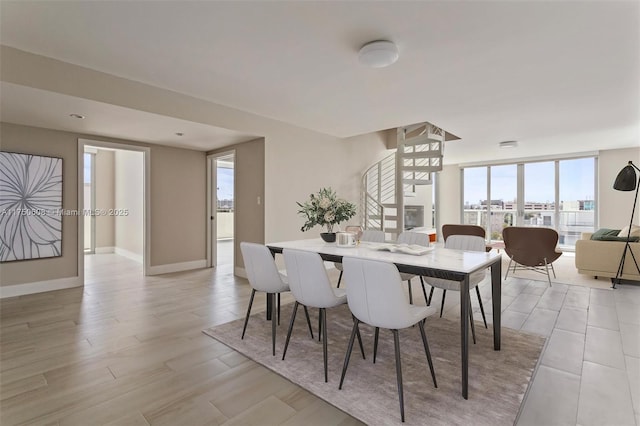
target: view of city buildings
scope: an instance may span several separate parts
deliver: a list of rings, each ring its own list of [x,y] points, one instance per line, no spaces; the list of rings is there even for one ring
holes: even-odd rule
[[[487,238],[494,240],[502,240],[502,230],[508,226],[534,226],[554,228],[559,233],[559,245],[565,248],[573,248],[583,232],[594,232],[596,224],[595,177],[596,159],[592,157],[586,158],[463,168],[464,189],[463,223],[483,226],[487,231]]]
[[[582,232],[594,232],[594,200],[565,201],[560,203],[558,223],[555,219],[555,203],[537,202],[524,202],[524,214],[518,226],[537,226],[554,228],[559,232],[559,245],[573,246],[580,237]],[[517,201],[491,200],[490,209],[488,209],[486,199],[478,204],[465,203],[464,210],[464,223],[479,225],[491,229],[490,240],[501,240],[504,227],[516,225],[517,211]],[[487,225],[487,217],[490,217],[490,226]]]
[[[221,199],[223,200],[218,199],[217,202],[217,211],[220,212],[229,212],[233,211],[234,204],[234,200],[232,199]]]

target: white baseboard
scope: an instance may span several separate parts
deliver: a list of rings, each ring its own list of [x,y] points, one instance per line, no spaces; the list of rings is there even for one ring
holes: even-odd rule
[[[148,271],[148,275],[157,275],[175,272],[178,272],[196,269],[207,268],[207,262],[205,258],[201,260],[191,261],[178,263],[150,266]]]
[[[234,269],[234,275],[247,279],[248,278],[246,272],[246,271],[244,268],[236,267]]]
[[[0,287],[0,299],[25,295],[70,288],[83,286],[83,284],[78,276],[72,277],[50,280],[27,283],[5,286]]]
[[[128,250],[117,247],[115,247],[115,252],[116,254],[127,258],[142,264],[143,262],[143,256],[139,254],[132,252]]]
[[[115,253],[115,247],[111,246],[107,246],[103,247],[96,247],[95,250],[95,254],[102,254]]]

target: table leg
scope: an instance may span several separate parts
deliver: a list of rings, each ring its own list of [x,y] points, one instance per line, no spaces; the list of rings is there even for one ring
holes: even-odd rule
[[[491,274],[492,296],[493,318],[494,350],[501,350],[501,282],[502,278],[501,273],[501,259],[498,259],[495,263],[491,265]]]
[[[266,295],[266,318],[267,320],[271,320],[272,311],[273,307],[273,303],[270,292]],[[275,262],[275,257],[276,253],[272,249],[271,252]]]
[[[460,313],[461,335],[461,345],[462,395],[464,399],[468,399],[468,379],[469,337],[468,338],[469,330],[469,316],[470,312],[469,305],[469,276],[468,273],[460,284]]]

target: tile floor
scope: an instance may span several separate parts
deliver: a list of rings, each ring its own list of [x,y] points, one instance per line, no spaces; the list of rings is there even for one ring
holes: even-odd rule
[[[546,282],[509,277],[503,284],[502,309],[502,325],[506,327],[546,336],[548,340],[516,425],[640,425],[640,285],[619,285],[617,289],[602,289],[554,283],[550,288]],[[491,293],[489,283],[482,283],[481,291],[485,308],[491,313]],[[451,297],[452,301],[444,315],[454,319],[458,314],[454,301],[458,297]],[[482,321],[476,299],[473,297],[476,320]],[[440,297],[436,290],[435,301],[439,304]]]

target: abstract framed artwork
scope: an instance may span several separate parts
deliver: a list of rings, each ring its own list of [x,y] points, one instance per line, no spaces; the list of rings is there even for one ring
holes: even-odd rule
[[[0,151],[0,262],[57,257],[62,255],[62,158],[49,157]]]

